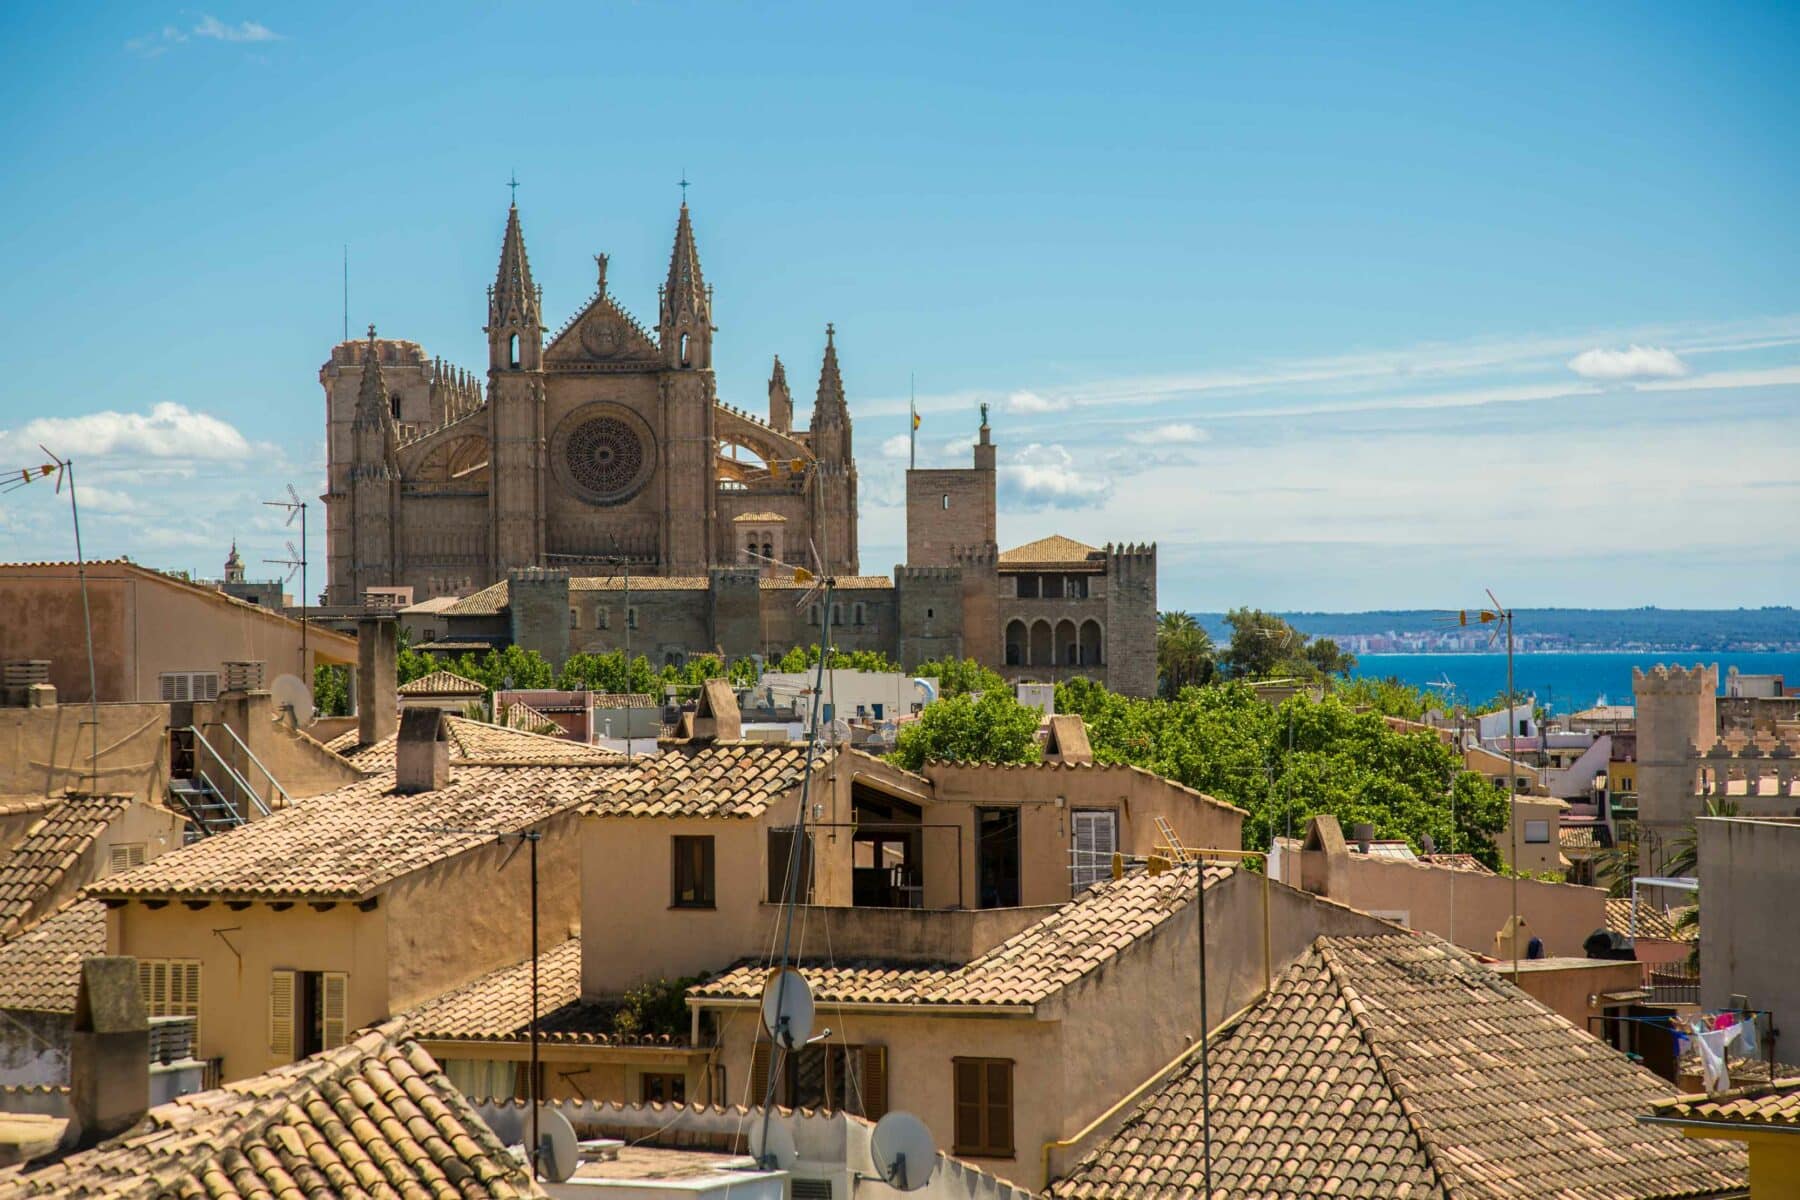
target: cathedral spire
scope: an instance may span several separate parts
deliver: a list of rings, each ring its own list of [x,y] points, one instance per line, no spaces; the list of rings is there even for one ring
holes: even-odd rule
[[[370,324],[365,348],[352,428],[356,459],[366,465],[385,461],[397,442],[398,432],[394,423],[393,400],[386,386],[380,363],[380,346],[376,336],[375,325]]]
[[[834,341],[835,330],[833,324],[827,324],[827,343],[822,364],[817,395],[817,411],[825,411],[828,406],[841,413],[845,406],[845,394]]]
[[[850,440],[850,423],[842,378],[835,346],[835,327],[828,323],[827,337],[811,425],[811,443],[815,452],[822,460],[848,463],[851,457]]]
[[[516,202],[509,209],[496,280],[489,294],[490,363],[497,367],[536,367],[536,352],[541,349],[542,329],[540,294],[532,278]]]
[[[772,371],[768,386],[769,414],[769,426],[784,434],[791,431],[793,405],[784,367],[778,355],[774,359]]]
[[[681,367],[709,367],[712,326],[710,310],[711,296],[703,277],[689,210],[684,200],[680,208],[667,279],[663,287],[660,306],[659,328],[669,365]]]

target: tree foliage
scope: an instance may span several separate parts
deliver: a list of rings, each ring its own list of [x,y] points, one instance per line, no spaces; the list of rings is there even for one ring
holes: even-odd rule
[[[927,761],[1014,763],[1036,762],[1041,754],[1035,736],[1042,714],[1037,708],[1020,704],[1011,692],[1003,688],[984,691],[977,699],[967,693],[941,699],[925,707],[917,719],[902,726],[891,760],[908,770],[919,771]]]
[[[827,664],[827,669],[896,673],[903,669],[879,650],[861,650],[847,651],[835,648],[831,651]],[[768,670],[786,673],[796,673],[816,668],[821,657],[817,643],[795,647],[768,665]]]
[[[922,662],[914,673],[916,677],[938,679],[940,697],[948,697],[1000,690],[1010,691],[1004,679],[996,672],[969,658],[953,659],[948,658]]]
[[[1209,684],[1217,672],[1216,648],[1210,635],[1189,612],[1171,611],[1159,614],[1157,633],[1157,657],[1160,693],[1166,697],[1176,697],[1185,687]]]
[[[1470,852],[1492,867],[1499,864],[1493,836],[1506,825],[1506,799],[1489,781],[1463,770],[1449,747],[1428,731],[1400,732],[1389,727],[1379,712],[1360,712],[1333,694],[1318,702],[1300,694],[1275,707],[1263,702],[1242,682],[1187,689],[1174,699],[1128,699],[1087,680],[1075,680],[1057,687],[1057,709],[1084,717],[1097,761],[1138,765],[1248,810],[1244,836],[1247,848],[1266,849],[1274,835],[1299,834],[1310,814],[1331,812],[1347,830],[1357,823],[1371,823],[1380,837],[1405,838],[1420,850],[1428,833],[1439,848]],[[1451,786],[1455,795],[1454,842],[1450,797]]]

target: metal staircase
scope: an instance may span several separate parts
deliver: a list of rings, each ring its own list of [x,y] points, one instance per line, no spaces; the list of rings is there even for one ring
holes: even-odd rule
[[[272,811],[262,797],[194,725],[176,731],[183,736],[172,743],[171,772],[167,793],[172,807],[186,817],[189,825],[183,840],[189,843],[230,830],[247,823],[254,816],[270,816]],[[273,794],[279,794],[284,802],[292,802],[283,788],[228,727],[220,726],[243,751],[247,758],[268,776]],[[222,788],[215,780],[215,776],[227,785]]]

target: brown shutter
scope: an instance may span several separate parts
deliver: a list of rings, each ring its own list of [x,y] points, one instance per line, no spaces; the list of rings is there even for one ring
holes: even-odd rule
[[[763,1040],[759,1036],[753,1044],[750,1078],[750,1088],[749,1105],[755,1107],[764,1104],[768,1091],[771,1043]]]
[[[294,970],[276,969],[271,972],[269,999],[269,1051],[281,1063],[294,1060],[296,1047],[295,1007],[297,974]]]
[[[977,1154],[981,1147],[981,1079],[982,1063],[975,1061],[957,1061],[954,1065],[954,1136],[955,1154]]]
[[[328,1049],[342,1045],[347,1039],[347,974],[338,972],[328,972],[321,975],[322,1047]]]
[[[887,1058],[885,1046],[864,1046],[862,1050],[862,1084],[863,1116],[872,1121],[881,1119],[888,1110],[888,1097]]]
[[[1012,1065],[1011,1061],[995,1060],[986,1063],[987,1081],[987,1144],[991,1151],[1010,1155],[1013,1151]]]

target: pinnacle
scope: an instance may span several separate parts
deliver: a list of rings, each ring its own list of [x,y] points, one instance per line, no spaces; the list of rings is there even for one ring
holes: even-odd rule
[[[817,396],[819,405],[842,408],[845,402],[844,389],[834,341],[834,325],[827,324],[827,341],[822,364]]]
[[[499,266],[493,293],[495,308],[502,314],[515,305],[522,316],[533,311],[537,300],[537,290],[533,282],[516,203],[509,208]]]
[[[709,309],[705,285],[688,208],[684,200],[680,209],[668,276],[664,289],[664,317],[667,322],[685,312],[704,317]]]

